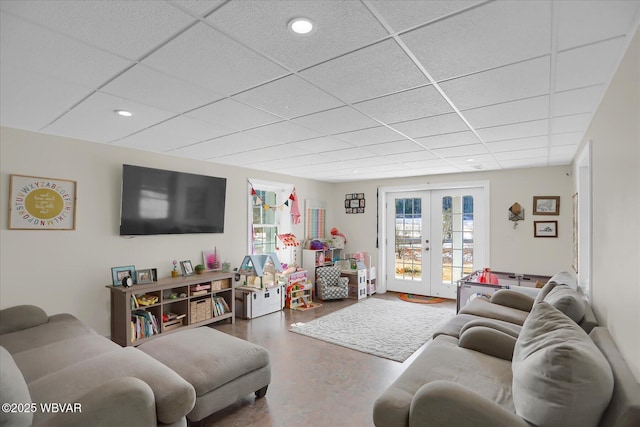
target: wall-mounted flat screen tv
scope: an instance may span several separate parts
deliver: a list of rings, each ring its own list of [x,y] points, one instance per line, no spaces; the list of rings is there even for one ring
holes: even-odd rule
[[[148,235],[202,233],[224,233],[226,189],[226,178],[222,178],[123,164],[120,235]]]

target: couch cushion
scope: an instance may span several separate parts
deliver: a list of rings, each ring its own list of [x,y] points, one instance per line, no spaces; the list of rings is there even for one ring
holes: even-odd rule
[[[486,318],[501,320],[519,325],[522,325],[529,314],[529,312],[513,308],[491,303],[490,301],[484,298],[475,298],[463,307],[459,313],[464,314],[470,314]]]
[[[6,309],[0,310],[0,335],[18,331],[34,327],[48,322],[49,318],[45,311],[36,306],[30,305],[22,305],[18,306],[12,307]]]
[[[576,291],[565,285],[556,285],[544,298],[544,302],[548,303],[579,324],[585,316],[585,306],[586,302],[582,296]]]
[[[35,380],[48,374],[105,353],[113,351],[121,350],[121,347],[103,336],[96,334],[87,334],[55,342],[36,348],[13,354],[13,356],[27,383],[30,383]]]
[[[29,388],[33,402],[76,402],[85,394],[116,378],[125,377],[135,377],[147,383],[151,388],[155,397],[157,416],[158,422],[170,424],[178,421],[191,411],[195,403],[195,391],[191,385],[169,368],[136,348],[128,347],[123,349],[106,353],[57,371],[29,383]],[[35,425],[56,414],[37,412],[34,417]]]
[[[453,382],[493,401],[510,412],[514,412],[511,391],[512,376],[511,362],[459,347],[457,339],[446,335],[441,335],[431,341],[395,382],[376,400],[374,407],[374,424],[383,426],[409,426],[409,412],[412,401],[417,391],[424,385],[431,382],[441,380]]]
[[[4,348],[0,346],[0,394],[3,406],[3,410],[0,413],[0,425],[18,427],[31,425],[34,414],[30,411],[19,410],[16,406],[16,411],[5,411],[5,404],[18,404],[22,405],[31,403],[31,397],[27,385],[23,376],[9,352]]]
[[[512,365],[513,375],[513,400],[516,412],[528,422],[540,427],[550,426],[577,427],[597,426],[599,420],[611,397],[613,388],[613,378],[611,369],[606,359],[584,331],[570,319],[552,306],[543,301],[535,305],[523,326],[515,346]]]
[[[12,354],[46,345],[58,341],[83,335],[97,335],[97,333],[75,317],[69,314],[64,313],[54,315],[49,318],[48,322],[30,328],[15,332],[0,335],[0,345],[4,347]]]

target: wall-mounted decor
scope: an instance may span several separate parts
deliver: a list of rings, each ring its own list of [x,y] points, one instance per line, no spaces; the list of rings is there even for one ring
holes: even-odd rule
[[[534,221],[534,237],[554,237],[552,238],[558,237],[558,231],[557,229],[558,225],[558,221]]]
[[[132,266],[127,266],[115,267],[111,268],[112,274],[112,280],[113,286],[121,286],[123,283],[123,279],[129,277],[135,281],[135,266],[131,265]]]
[[[559,215],[560,211],[560,196],[533,196],[533,215]]]
[[[508,219],[513,222],[513,229],[517,228],[518,222],[519,221],[524,220],[524,210],[519,203],[515,202],[509,209]]]
[[[10,179],[10,202],[9,229],[36,230],[75,230],[76,203],[76,182],[68,180],[16,175],[11,174]]]
[[[325,238],[325,228],[326,206],[325,202],[317,200],[305,199],[305,238],[308,239]]]
[[[351,193],[345,195],[345,212],[348,214],[353,214],[364,213],[365,209],[365,202],[364,193]]]

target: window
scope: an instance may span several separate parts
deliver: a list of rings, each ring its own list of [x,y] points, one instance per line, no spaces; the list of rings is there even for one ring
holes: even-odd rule
[[[294,260],[294,249],[286,247],[278,239],[277,235],[291,232],[292,226],[289,198],[293,190],[293,184],[275,183],[251,179],[249,185],[250,228],[249,233],[249,253],[253,254],[276,253],[281,263],[291,264]]]

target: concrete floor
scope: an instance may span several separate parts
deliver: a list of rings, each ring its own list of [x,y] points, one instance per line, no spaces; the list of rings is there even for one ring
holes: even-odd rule
[[[422,350],[424,346],[403,363],[396,362],[356,351],[293,333],[288,330],[292,323],[305,322],[358,302],[355,300],[324,301],[322,307],[302,312],[287,309],[251,320],[236,319],[236,323],[215,325],[216,329],[247,340],[267,348],[270,352],[272,367],[272,380],[265,398],[257,399],[250,395],[205,419],[202,425],[211,427],[252,426],[279,427],[338,427],[373,426],[372,415],[374,401],[403,371]],[[371,298],[397,299],[396,293],[375,294]],[[451,300],[438,305],[445,305],[455,312],[455,301]]]

